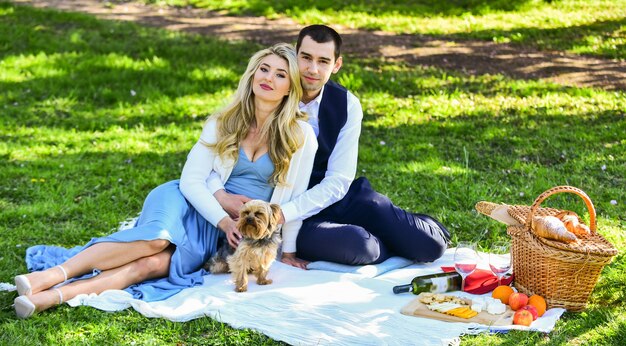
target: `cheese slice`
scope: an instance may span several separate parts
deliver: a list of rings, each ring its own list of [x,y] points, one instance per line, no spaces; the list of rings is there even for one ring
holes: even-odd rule
[[[461,304],[449,302],[444,302],[440,303],[432,303],[426,306],[431,310],[441,312],[445,312],[462,306]]]
[[[445,312],[445,314],[466,319],[468,319],[478,315],[478,312],[472,310],[468,307],[457,307],[459,308],[452,309]]]
[[[483,308],[483,305],[478,303],[475,303],[471,305],[471,309],[477,312],[478,313],[482,312]]]
[[[497,315],[502,314],[506,311],[506,305],[500,302],[496,303],[493,303],[488,305],[487,310],[488,313],[493,315]]]

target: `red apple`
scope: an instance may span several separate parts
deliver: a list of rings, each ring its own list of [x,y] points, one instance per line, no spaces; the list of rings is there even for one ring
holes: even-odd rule
[[[527,305],[519,309],[522,310],[527,310],[531,313],[533,317],[533,321],[537,319],[538,317],[538,312],[536,308],[532,305]]]
[[[523,309],[519,309],[521,310],[516,311],[513,317],[513,324],[519,325],[530,326],[533,321],[533,316],[531,312],[527,310]]]
[[[512,293],[509,297],[508,303],[512,310],[517,310],[527,305],[528,301],[528,297],[527,295],[523,293],[515,292],[516,293]]]

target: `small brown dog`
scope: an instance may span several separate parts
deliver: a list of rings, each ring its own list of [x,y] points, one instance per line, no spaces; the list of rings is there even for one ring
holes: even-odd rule
[[[252,200],[244,204],[240,212],[237,227],[243,238],[234,252],[226,240],[216,254],[207,261],[203,267],[214,274],[231,272],[235,285],[235,292],[247,292],[248,278],[248,273],[253,273],[257,278],[257,284],[262,285],[272,284],[272,280],[267,278],[268,271],[276,257],[280,239],[278,228],[278,222],[280,218],[280,207],[276,204],[271,204],[261,200]]]

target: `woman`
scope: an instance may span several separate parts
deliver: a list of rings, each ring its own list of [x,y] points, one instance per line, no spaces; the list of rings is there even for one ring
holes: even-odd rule
[[[259,51],[250,60],[246,70],[240,81],[232,103],[220,112],[210,117],[205,125],[199,140],[190,151],[179,181],[168,182],[154,189],[146,198],[141,214],[133,229],[119,231],[107,237],[93,239],[75,255],[59,265],[48,263],[49,269],[17,276],[15,280],[19,295],[15,300],[15,310],[18,317],[25,318],[54,306],[83,293],[100,293],[108,289],[126,289],[136,298],[148,301],[162,300],[187,287],[201,284],[206,273],[200,266],[216,251],[218,238],[225,237],[231,246],[236,246],[241,236],[235,228],[235,221],[229,217],[206,187],[206,179],[213,170],[219,174],[227,191],[280,204],[285,203],[306,190],[317,145],[313,131],[297,108],[302,92],[295,51],[289,44],[278,44],[270,48]],[[301,221],[283,224],[283,252],[290,254],[295,252],[294,244]],[[97,273],[87,278],[66,282],[70,278],[76,278],[93,272]]]

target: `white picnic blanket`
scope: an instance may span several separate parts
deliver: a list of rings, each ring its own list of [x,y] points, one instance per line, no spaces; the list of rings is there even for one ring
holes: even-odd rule
[[[453,323],[402,315],[399,310],[416,296],[407,293],[396,295],[391,292],[393,286],[410,282],[414,276],[440,272],[440,266],[451,266],[454,249],[448,249],[442,258],[432,263],[406,265],[405,261],[395,259],[378,266],[349,270],[345,267],[323,263],[316,267],[338,271],[316,270],[305,271],[277,262],[273,264],[269,276],[275,282],[267,286],[257,286],[252,275],[248,292],[236,293],[229,275],[207,275],[203,286],[186,289],[164,301],[149,303],[134,299],[129,293],[119,290],[111,290],[98,295],[80,295],[67,302],[70,306],[88,305],[106,311],[118,311],[131,307],[147,317],[161,318],[181,322],[207,316],[236,328],[247,328],[254,329],[274,339],[297,345],[449,345],[458,344],[460,335],[487,332],[499,332],[515,329],[550,332],[565,310],[558,308],[550,309],[529,327],[517,326],[505,326],[491,327],[474,323]],[[479,268],[486,269],[488,254],[481,253]],[[0,282],[0,290],[13,291],[15,286]],[[472,295],[459,292],[452,293],[468,297]]]
[[[441,266],[451,265],[454,249],[448,249],[442,258],[432,263],[412,265],[387,272],[375,277],[352,273],[343,273],[320,270],[302,270],[277,262],[273,264],[269,276],[275,282],[267,286],[258,286],[251,275],[248,293],[236,293],[229,275],[207,275],[203,286],[186,289],[165,301],[149,303],[134,299],[125,291],[113,290],[97,295],[81,295],[67,302],[71,306],[86,305],[107,311],[117,311],[131,307],[147,317],[163,318],[173,321],[186,321],[207,316],[236,328],[247,328],[254,329],[274,339],[297,345],[441,345],[458,344],[460,335],[481,333],[491,329],[487,326],[470,323],[452,323],[402,315],[399,310],[416,296],[409,294],[392,294],[392,286],[409,282],[414,276],[438,272]],[[546,332],[551,331],[564,309],[551,309],[530,327],[515,327]],[[509,328],[498,327],[498,331]]]

